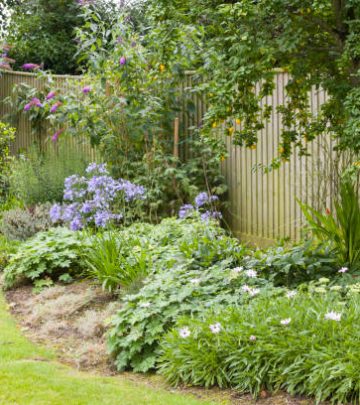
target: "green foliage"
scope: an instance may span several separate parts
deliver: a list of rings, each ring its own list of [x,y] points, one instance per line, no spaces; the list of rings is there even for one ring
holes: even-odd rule
[[[10,258],[10,255],[15,253],[19,242],[10,241],[4,236],[0,234],[0,271],[2,271],[6,266],[7,265]]]
[[[136,285],[141,285],[141,281],[151,269],[151,265],[150,258],[147,253],[139,236],[133,232],[133,227],[119,232],[111,231],[96,235],[91,240],[90,247],[85,251],[83,260],[86,270],[85,274],[99,281],[104,289],[114,293],[119,288],[133,289]]]
[[[166,52],[168,42],[177,39],[177,46],[181,46],[181,36],[175,37],[173,32],[195,30],[201,37],[194,52],[198,57],[193,59],[193,68],[205,78],[199,89],[206,94],[209,106],[202,131],[209,139],[216,140],[217,131],[211,127],[225,121],[225,134],[232,135],[234,144],[254,147],[258,140],[258,131],[265,126],[272,113],[277,114],[283,125],[279,156],[275,158],[269,168],[278,167],[282,159],[288,159],[294,148],[298,148],[300,154],[309,154],[308,143],[321,133],[335,134],[339,142],[336,147],[360,152],[359,129],[360,125],[359,102],[359,40],[360,34],[357,23],[360,10],[358,0],[339,1],[285,0],[245,1],[201,0],[149,0],[143,4],[151,28],[162,32],[164,40],[159,40],[159,53]],[[275,112],[265,98],[272,93],[275,83],[276,68],[281,68],[290,74],[290,79],[286,86],[286,97]],[[325,89],[329,97],[316,114],[310,114],[308,93],[313,87]],[[237,119],[242,125],[234,125]]]
[[[257,251],[252,255],[248,257],[242,262],[248,267],[260,270],[263,275],[277,286],[282,286],[293,287],[303,283],[318,279],[322,277],[331,277],[337,274],[339,267],[337,260],[330,246],[325,244],[320,245],[310,240],[288,247],[282,247],[270,248],[263,251]]]
[[[269,285],[264,279],[250,278],[243,273],[232,270],[247,251],[237,241],[227,236],[223,230],[215,223],[196,220],[178,220],[168,219],[155,226],[149,234],[150,244],[148,250],[152,257],[152,272],[146,279],[142,288],[138,293],[125,296],[122,301],[123,306],[113,320],[109,336],[109,346],[118,370],[131,369],[137,372],[145,372],[156,367],[159,351],[159,341],[163,335],[174,323],[179,316],[185,314],[196,314],[213,305],[236,305],[249,300],[261,290],[257,287],[265,287]],[[245,282],[249,291],[243,289]]]
[[[348,266],[353,270],[360,269],[360,200],[354,184],[349,179],[344,178],[340,186],[339,198],[335,203],[336,218],[330,212],[322,213],[305,204],[300,203],[303,212],[309,224],[311,230],[315,236],[332,244],[333,247],[338,256],[339,260],[343,266]]]
[[[76,62],[75,57],[77,49],[75,38],[75,28],[83,24],[83,20],[80,15],[81,9],[77,1],[69,0],[29,0],[22,1],[12,7],[12,14],[6,38],[6,40],[12,47],[9,55],[16,60],[16,69],[28,62],[42,64],[44,68],[60,74],[69,73],[75,73],[79,71],[79,67]]]
[[[14,141],[15,137],[15,129],[0,121],[0,201],[1,203],[7,198],[9,186],[8,182],[8,178],[10,171],[10,144]]]
[[[242,306],[204,313],[197,319],[185,316],[163,341],[160,371],[170,381],[175,384],[182,383],[208,386],[232,387],[241,392],[249,392],[257,397],[262,389],[273,391],[283,389],[293,395],[303,395],[314,396],[317,401],[329,400],[333,403],[357,403],[360,395],[359,372],[359,345],[360,297],[358,293],[352,293],[346,300],[342,300],[338,293],[317,294],[313,292],[298,294],[291,298],[282,296],[275,298],[264,295]],[[182,329],[186,327],[187,337],[182,337]],[[211,330],[217,323],[216,334]]]
[[[41,153],[36,146],[32,147],[26,155],[21,155],[12,163],[10,179],[10,189],[13,194],[27,205],[32,205],[49,201],[56,201],[61,202],[63,197],[64,179],[70,175],[77,174],[82,175],[89,162],[89,157],[83,152],[75,147],[71,148],[65,142],[60,144],[58,148],[49,146],[45,152]]]
[[[49,215],[51,204],[47,204],[37,205],[31,208],[15,208],[3,213],[0,225],[0,231],[7,239],[23,241],[33,236],[38,232],[45,231],[49,229],[52,225]]]
[[[16,253],[11,256],[9,263],[4,272],[4,284],[5,288],[12,288],[16,283],[27,280],[34,281],[42,278],[49,277],[56,279],[62,274],[71,271],[75,274],[79,267],[79,249],[84,246],[85,242],[81,240],[78,234],[67,229],[59,227],[51,229],[46,232],[41,232],[32,238],[20,245]]]

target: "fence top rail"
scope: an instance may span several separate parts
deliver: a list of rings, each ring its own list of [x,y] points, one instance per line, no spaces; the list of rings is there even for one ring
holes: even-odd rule
[[[2,74],[18,76],[33,77],[37,77],[37,74],[32,72],[27,72],[8,70],[0,69],[0,75]],[[83,77],[83,75],[68,75],[52,74],[50,75],[54,78],[74,79],[82,79]]]

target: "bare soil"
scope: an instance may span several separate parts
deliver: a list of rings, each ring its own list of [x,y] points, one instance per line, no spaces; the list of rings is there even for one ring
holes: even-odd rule
[[[107,352],[106,343],[106,330],[110,318],[121,306],[112,295],[106,293],[98,286],[94,285],[88,281],[82,281],[68,285],[56,285],[46,289],[39,293],[34,293],[31,286],[23,286],[7,292],[6,296],[9,308],[20,326],[23,333],[32,341],[56,351],[60,361],[73,367],[93,373],[108,376],[115,375],[116,371]],[[313,405],[314,401],[306,398],[292,397],[284,393],[271,394],[265,391],[262,392],[260,398],[256,401],[248,395],[240,395],[231,390],[207,389],[188,387],[170,388],[160,376],[135,374],[128,372],[123,375],[130,380],[151,386],[164,388],[170,391],[182,391],[191,392],[196,398],[211,400],[220,404],[247,405],[256,403],[260,405]]]

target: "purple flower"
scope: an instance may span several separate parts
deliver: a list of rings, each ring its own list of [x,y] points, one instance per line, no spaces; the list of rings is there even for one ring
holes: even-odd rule
[[[76,203],[71,203],[73,204],[66,205],[63,212],[62,217],[61,219],[66,222],[70,222],[77,217],[78,217],[77,212],[78,208],[78,204]]]
[[[130,181],[121,179],[118,184],[118,185],[117,189],[120,190],[124,191],[125,195],[125,199],[126,201],[130,201],[138,199],[144,199],[145,197],[145,188],[142,186],[131,183]]]
[[[187,217],[194,209],[193,205],[189,204],[184,204],[186,205],[181,206],[179,211],[178,214],[179,218],[182,219]]]
[[[65,129],[59,129],[59,130],[55,132],[51,138],[51,139],[53,142],[57,142],[58,139],[61,134],[64,130]]]
[[[205,213],[201,214],[201,219],[204,221],[206,221],[210,219],[221,219],[222,217],[222,216],[221,212],[217,211],[206,211]]]
[[[57,204],[54,204],[50,209],[49,214],[51,221],[54,223],[58,222],[61,218],[62,214],[62,209],[61,205]]]
[[[40,68],[40,65],[33,63],[26,63],[22,65],[22,68],[25,70],[35,70]]]
[[[53,113],[57,111],[57,109],[63,104],[59,101],[55,102],[57,103],[54,103],[50,110],[51,113]]]
[[[91,86],[86,86],[84,87],[83,87],[82,91],[85,95],[86,94],[90,93],[91,89]]]
[[[101,227],[105,227],[112,218],[111,214],[109,212],[105,211],[100,211],[96,213],[94,217],[95,223],[96,226]]]
[[[218,200],[218,196],[214,195],[209,196],[206,192],[200,192],[195,198],[195,205],[198,207],[200,207],[208,203],[210,203]]]
[[[127,57],[123,56],[119,59],[119,64],[122,66],[126,64],[126,58]]]
[[[46,99],[47,100],[53,99],[56,95],[57,94],[53,91],[51,91],[47,94]]]
[[[70,229],[74,231],[77,231],[82,229],[83,228],[83,224],[80,217],[75,217],[70,223]]]
[[[32,105],[33,104],[29,103],[24,106],[24,111],[29,111],[31,109]]]
[[[99,174],[109,174],[105,164],[98,164],[94,162],[92,163],[90,163],[86,169],[86,173],[93,173],[95,172]]]
[[[85,201],[82,206],[81,208],[81,212],[85,214],[88,214],[93,210],[94,206],[92,202],[90,201]]]

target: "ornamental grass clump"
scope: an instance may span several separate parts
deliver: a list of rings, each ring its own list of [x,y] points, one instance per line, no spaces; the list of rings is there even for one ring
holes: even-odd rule
[[[232,387],[241,392],[249,392],[256,397],[263,390],[285,390],[292,395],[313,395],[317,401],[329,400],[333,403],[358,403],[360,396],[360,383],[359,379],[360,367],[360,295],[356,292],[349,293],[345,300],[336,292],[315,294],[313,290],[311,294],[300,293],[294,294],[287,293],[270,299],[264,294],[244,305],[225,309],[214,309],[209,312],[201,313],[195,318],[187,316],[182,318],[162,342],[162,353],[160,361],[160,372],[173,384],[183,383],[208,387],[216,385],[223,387]]]
[[[145,191],[144,187],[134,184],[127,180],[121,179],[116,180],[110,176],[105,164],[100,164],[92,163],[87,167],[85,176],[73,175],[66,178],[64,184],[65,185],[63,199],[69,203],[61,204],[56,204],[51,207],[50,214],[53,223],[57,223],[62,222],[68,225],[70,229],[76,231],[84,228],[87,226],[93,226],[103,228],[112,223],[121,222],[130,222],[141,216],[141,210],[139,204],[145,197]]]

